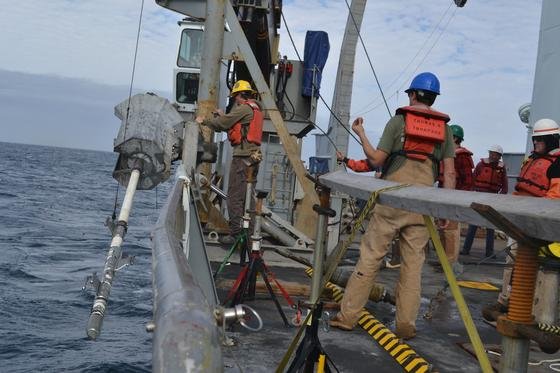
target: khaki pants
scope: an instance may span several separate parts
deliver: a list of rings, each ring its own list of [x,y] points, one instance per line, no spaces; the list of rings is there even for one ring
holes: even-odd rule
[[[424,248],[428,241],[428,234],[422,215],[380,205],[375,205],[374,212],[360,246],[360,258],[348,282],[342,302],[340,315],[344,323],[353,325],[357,322],[359,314],[366,303],[382,261],[388,250],[393,237],[398,234],[400,244],[401,264],[399,278],[396,288],[396,333],[400,336],[410,336],[415,334],[415,322],[419,311],[421,288],[421,272],[425,257]],[[426,162],[407,161],[394,175],[390,175],[389,180],[427,185],[433,184],[433,177],[430,159]]]
[[[439,235],[446,254],[448,260],[451,265],[456,262],[458,258],[459,254],[460,242],[460,226],[459,222],[455,221],[449,221],[448,227],[439,231]]]

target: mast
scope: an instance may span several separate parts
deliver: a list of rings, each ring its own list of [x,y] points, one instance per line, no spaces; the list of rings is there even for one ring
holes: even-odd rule
[[[350,120],[350,113],[353,84],[354,71],[356,47],[367,0],[352,0],[346,24],[345,31],[341,47],[333,97],[331,108],[340,121],[331,115],[329,121],[329,127],[327,133],[336,145],[336,150],[329,141],[326,154],[330,155],[329,164],[329,170],[333,171],[342,166],[337,166],[336,151],[337,149],[347,156],[348,150],[349,135],[343,124],[347,126]],[[327,252],[331,252],[338,242],[340,230],[340,219],[342,208],[342,196],[338,193],[332,195],[331,204],[331,208],[335,210],[339,224],[331,227],[328,237]]]
[[[529,122],[530,128],[528,132],[526,153],[530,153],[533,148],[531,137],[532,129],[533,124],[538,120],[544,118],[552,119],[558,122],[560,121],[560,84],[560,74],[558,74],[558,66],[560,66],[560,19],[557,14],[560,14],[560,2],[553,0],[543,0],[539,35],[539,39],[534,81],[533,92]]]
[[[220,73],[224,36],[225,0],[207,0],[204,39],[204,47],[202,51],[201,62],[201,68],[198,97],[198,115],[206,117],[209,117],[211,113],[218,105]],[[205,142],[212,142],[214,132],[206,126],[202,126],[201,129]],[[201,170],[208,180],[210,179],[211,165],[207,163],[200,166]]]
[[[343,124],[348,125],[350,118],[350,112],[353,83],[356,47],[358,38],[358,30],[361,26],[367,0],[352,0],[350,7],[350,12],[348,16],[341,48],[332,103],[331,107],[333,111]],[[337,149],[346,155],[348,151],[348,146],[349,134],[341,125],[334,116],[331,116],[329,122],[328,133],[336,145]],[[334,171],[337,167],[335,152],[337,152],[329,142],[328,148],[331,158],[329,161],[329,169]]]

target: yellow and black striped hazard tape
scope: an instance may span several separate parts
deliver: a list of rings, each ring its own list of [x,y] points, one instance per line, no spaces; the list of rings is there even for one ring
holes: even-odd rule
[[[417,373],[423,373],[430,371],[430,364],[416,353],[408,344],[401,342],[397,336],[383,324],[378,320],[368,311],[363,308],[358,323],[379,345],[385,349],[406,372]],[[328,282],[325,287],[332,291],[333,297],[336,302],[340,303],[343,297],[344,292],[340,287],[332,283]],[[311,276],[313,269],[307,268],[306,273]]]

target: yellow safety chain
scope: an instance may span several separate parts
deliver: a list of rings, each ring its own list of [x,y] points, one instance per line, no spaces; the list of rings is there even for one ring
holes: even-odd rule
[[[321,283],[320,291],[317,293],[320,294],[330,280],[340,261],[344,256],[348,248],[352,244],[355,235],[362,223],[368,215],[370,211],[374,207],[379,194],[385,192],[399,189],[410,186],[410,184],[401,184],[384,188],[372,192],[366,204],[352,228],[351,232],[347,240],[342,243],[332,256],[326,266],[327,269]],[[280,363],[276,370],[276,373],[283,373],[293,353],[299,342],[305,328],[311,320],[312,312],[309,312],[307,316],[301,325],[289,346]],[[317,295],[317,299],[312,299],[312,304],[314,305],[318,302],[320,295]]]
[[[472,319],[470,312],[463,297],[456,279],[450,264],[447,259],[444,249],[431,217],[424,215],[424,220],[435,248],[438,257],[441,264],[453,296],[456,302],[459,312],[468,334],[475,351],[476,356],[478,360],[483,373],[492,373],[493,370],[477,330]]]

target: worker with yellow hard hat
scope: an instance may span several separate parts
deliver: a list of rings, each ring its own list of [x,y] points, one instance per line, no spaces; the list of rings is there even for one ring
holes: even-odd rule
[[[262,110],[261,104],[253,98],[254,92],[250,82],[243,80],[238,80],[231,89],[230,96],[235,102],[230,112],[225,114],[220,110],[215,111],[216,116],[212,118],[205,118],[198,115],[195,120],[200,124],[219,132],[227,132],[228,139],[233,149],[233,155],[229,173],[228,196],[227,202],[230,231],[230,236],[221,237],[220,241],[225,244],[231,244],[235,241],[235,237],[242,232],[242,218],[244,210],[247,182],[247,167],[252,167],[255,178],[258,170],[258,164],[262,157],[260,149],[264,116]]]

